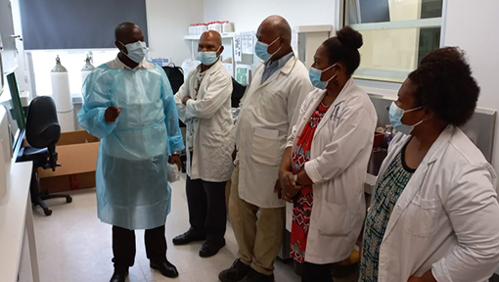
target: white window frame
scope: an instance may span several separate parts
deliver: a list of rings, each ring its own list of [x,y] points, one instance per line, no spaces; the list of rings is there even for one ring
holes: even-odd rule
[[[356,24],[350,26],[356,30],[364,30],[370,27],[376,27],[377,29],[396,28],[427,27],[433,27],[439,23],[441,28],[440,35],[440,48],[445,46],[445,36],[447,16],[447,10],[448,0],[443,0],[442,5],[442,15],[438,22],[434,19],[425,19],[409,21],[401,21],[390,23],[378,23]],[[355,82],[369,94],[382,95],[389,95],[396,96],[402,84],[401,82],[391,82],[380,80],[372,79],[354,78]],[[347,0],[338,0],[336,3],[336,19],[335,23],[339,30],[344,27],[345,19],[345,5]]]

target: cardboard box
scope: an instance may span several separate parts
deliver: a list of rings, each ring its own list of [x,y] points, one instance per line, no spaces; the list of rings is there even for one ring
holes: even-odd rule
[[[59,141],[56,146],[56,150],[58,153],[58,162],[62,167],[57,167],[54,172],[50,169],[44,170],[41,168],[37,169],[40,179],[41,191],[47,191],[50,193],[95,187],[95,172],[96,168],[99,144],[99,139],[91,135],[85,131],[74,131],[70,132],[62,133]]]

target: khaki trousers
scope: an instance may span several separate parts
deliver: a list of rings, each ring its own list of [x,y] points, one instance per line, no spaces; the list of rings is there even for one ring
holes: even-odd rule
[[[239,248],[238,257],[244,263],[251,266],[254,270],[265,275],[270,275],[273,273],[275,260],[281,248],[283,236],[285,220],[285,208],[261,208],[246,202],[239,198],[238,183],[239,185],[239,165],[234,170],[232,177],[232,183],[229,204],[229,214],[235,235]],[[256,215],[259,210],[259,216]],[[268,188],[273,190],[273,187]]]

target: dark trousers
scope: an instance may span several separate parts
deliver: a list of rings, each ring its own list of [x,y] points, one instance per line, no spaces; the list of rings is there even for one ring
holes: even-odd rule
[[[226,182],[209,182],[198,179],[192,180],[187,176],[186,185],[186,191],[188,203],[189,215],[189,220],[191,227],[190,231],[199,236],[206,236],[208,241],[219,242],[223,240],[226,229],[226,222],[227,218],[225,195]]]
[[[330,282],[334,281],[332,280],[331,269],[333,264],[324,264],[322,265],[309,263],[305,262],[303,265],[302,282]]]
[[[127,268],[133,266],[136,252],[135,239],[135,234],[134,230],[125,229],[114,225],[112,229],[113,253],[114,257],[113,260],[115,269],[123,271],[129,269]],[[150,261],[160,263],[166,260],[166,251],[167,247],[165,235],[165,225],[156,228],[145,230],[145,235],[144,237],[147,257]]]

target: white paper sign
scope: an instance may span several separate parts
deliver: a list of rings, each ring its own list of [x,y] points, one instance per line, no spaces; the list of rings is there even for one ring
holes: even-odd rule
[[[245,54],[252,54],[254,53],[253,49],[254,51],[254,33],[252,32],[244,32],[246,33],[241,33],[242,41],[242,53]]]
[[[241,62],[242,60],[242,37],[240,33],[236,33],[234,36],[234,45],[235,61],[237,62]]]

